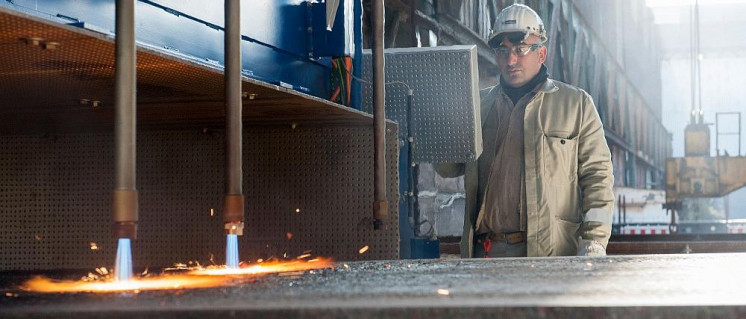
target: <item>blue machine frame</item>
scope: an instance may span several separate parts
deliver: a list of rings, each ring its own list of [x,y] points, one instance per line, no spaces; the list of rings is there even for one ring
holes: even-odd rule
[[[326,99],[330,97],[330,57],[353,56],[356,65],[362,45],[362,0],[341,0],[330,32],[326,27],[326,2],[299,0],[253,0],[242,2],[242,50],[243,72],[245,76]],[[223,0],[137,0],[136,12],[136,36],[139,44],[166,49],[190,59],[223,67],[223,27],[224,23]],[[5,0],[0,5],[47,19],[80,27],[107,34],[114,34],[115,0]],[[361,91],[353,86],[353,108],[358,109]]]

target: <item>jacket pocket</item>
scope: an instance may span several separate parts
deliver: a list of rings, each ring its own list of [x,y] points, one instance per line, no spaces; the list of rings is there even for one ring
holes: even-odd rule
[[[544,175],[547,179],[561,181],[574,181],[577,177],[577,137],[572,138],[556,136],[552,134],[545,134],[543,139],[544,157]]]
[[[577,234],[581,223],[564,220],[560,218],[554,218],[554,224],[552,228],[552,238],[554,250],[554,255],[559,256],[573,256],[577,254],[577,247],[578,243]]]

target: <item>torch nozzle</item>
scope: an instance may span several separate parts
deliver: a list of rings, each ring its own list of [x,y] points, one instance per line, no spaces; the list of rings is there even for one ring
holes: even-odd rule
[[[112,231],[114,238],[125,238],[136,239],[138,215],[138,201],[137,190],[127,189],[115,189],[113,195],[113,201],[112,205],[113,213],[113,219],[114,223],[112,227]]]
[[[225,230],[226,234],[232,234],[242,236],[243,234],[244,222],[243,224],[244,216],[244,196],[240,194],[226,194],[224,200],[223,213],[225,225]]]
[[[383,222],[379,219],[375,219],[373,223],[374,229],[375,230],[380,230],[382,228],[383,224]]]
[[[115,222],[112,226],[112,233],[114,238],[126,238],[134,240],[136,239],[137,231],[137,222]]]
[[[378,201],[374,203],[373,207],[374,213],[374,230],[381,230],[385,220],[388,216],[388,201]]]
[[[228,235],[236,235],[241,236],[243,235],[244,223],[240,221],[234,221],[230,222],[226,222],[225,225],[225,233]]]

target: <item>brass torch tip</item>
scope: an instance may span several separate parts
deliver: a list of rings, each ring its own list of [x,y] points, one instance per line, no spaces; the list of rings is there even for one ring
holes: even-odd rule
[[[137,232],[137,222],[115,222],[112,226],[112,235],[116,238],[129,238],[135,241]]]
[[[229,222],[225,222],[225,233],[228,235],[236,235],[241,236],[243,235],[244,223],[240,221],[233,221]]]

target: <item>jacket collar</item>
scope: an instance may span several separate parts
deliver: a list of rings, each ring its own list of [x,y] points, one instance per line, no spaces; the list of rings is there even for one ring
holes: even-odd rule
[[[547,78],[542,87],[538,90],[537,89],[538,92],[547,93],[552,93],[557,91],[558,89],[557,85],[554,82],[551,78]],[[490,88],[490,92],[491,91],[495,88],[499,88],[499,93],[504,93],[502,86],[500,82],[501,77],[498,77],[498,84],[494,87]]]
[[[549,78],[547,79],[546,79],[543,85],[539,89],[535,89],[535,92],[539,92],[544,93],[546,94],[555,92],[559,89],[557,85],[556,86],[555,81],[550,78]],[[495,93],[501,94],[505,94],[502,85],[498,84],[498,85],[488,88],[490,93],[494,91],[496,91]]]
[[[552,79],[547,79],[544,84],[543,86],[540,90],[540,92],[545,93],[552,93],[557,91],[558,89],[557,85],[556,85]]]

